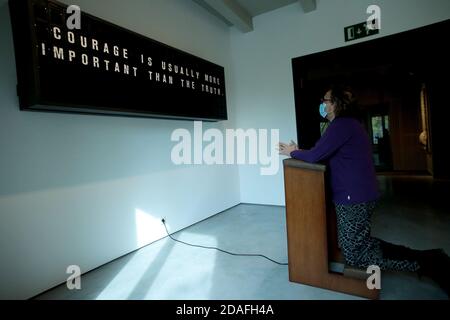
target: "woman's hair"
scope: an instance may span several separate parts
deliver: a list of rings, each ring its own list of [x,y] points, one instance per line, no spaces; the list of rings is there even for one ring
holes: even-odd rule
[[[359,116],[357,108],[356,103],[355,97],[352,90],[348,87],[343,86],[339,85],[334,85],[328,88],[331,93],[331,102],[335,104],[335,117],[353,117],[358,118]]]

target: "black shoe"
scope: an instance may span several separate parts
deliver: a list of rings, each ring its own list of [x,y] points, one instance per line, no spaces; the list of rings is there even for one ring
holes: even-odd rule
[[[403,246],[390,243],[380,240],[381,249],[383,254],[383,258],[395,260],[407,260],[413,262],[418,262],[421,256],[422,251],[413,249]]]

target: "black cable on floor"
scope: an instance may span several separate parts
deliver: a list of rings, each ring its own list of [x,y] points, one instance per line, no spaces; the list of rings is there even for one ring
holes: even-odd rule
[[[288,263],[284,263],[278,262],[264,255],[258,254],[239,254],[226,251],[219,248],[206,246],[199,245],[195,245],[173,238],[171,234],[170,234],[168,230],[164,219],[163,218],[162,222],[165,228],[167,234],[173,241],[181,243],[190,246],[199,248],[215,250],[234,256],[238,256],[257,257],[261,257],[266,259],[276,264],[281,265],[288,265]]]

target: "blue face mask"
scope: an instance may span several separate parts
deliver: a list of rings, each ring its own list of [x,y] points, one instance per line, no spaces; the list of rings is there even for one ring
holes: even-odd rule
[[[320,104],[319,110],[320,114],[323,118],[326,118],[328,114],[326,111],[326,105],[327,104],[324,103]]]

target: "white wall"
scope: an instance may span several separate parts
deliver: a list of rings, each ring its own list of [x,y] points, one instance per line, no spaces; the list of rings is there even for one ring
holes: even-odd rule
[[[450,0],[441,0],[318,0],[318,10],[307,14],[303,13],[298,3],[268,13],[255,18],[254,23],[255,31],[243,34],[233,29],[231,34],[232,52],[232,86],[236,103],[237,126],[244,129],[255,128],[280,129],[280,137],[282,141],[289,141],[296,138],[295,108],[291,60],[296,57],[344,46],[344,27],[366,21],[368,17],[366,10],[369,5],[376,4],[380,6],[382,11],[382,27],[381,34],[368,39],[380,37],[416,28],[450,18]],[[282,169],[277,176],[260,176],[258,168],[252,166],[240,166],[239,171],[242,202],[250,203],[284,205],[284,191]],[[350,43],[351,44],[367,40],[358,40]]]
[[[18,105],[14,54],[8,7],[6,1],[1,0],[0,8],[0,176],[0,299],[29,298],[66,280],[66,266],[74,264],[79,265],[84,273],[164,236],[164,231],[160,222],[161,217],[166,217],[171,231],[176,231],[240,203],[238,169],[233,166],[205,166],[177,167],[171,164],[170,155],[173,144],[170,140],[172,131],[177,128],[193,128],[193,122],[95,116],[21,112]],[[65,0],[66,3],[77,4],[85,11],[129,29],[216,63],[225,67],[229,89],[231,54],[229,28],[191,1],[181,0]],[[230,118],[234,116],[232,90],[228,90]],[[204,126],[222,128],[233,126],[231,121]]]

